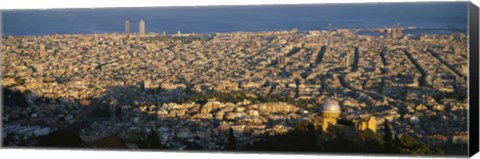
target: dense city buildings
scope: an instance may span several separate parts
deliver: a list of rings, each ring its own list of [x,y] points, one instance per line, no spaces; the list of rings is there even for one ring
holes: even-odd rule
[[[18,132],[28,137],[67,127],[79,135],[87,145],[107,140],[124,140],[129,148],[142,147],[135,143],[138,131],[153,133],[169,148],[181,150],[195,144],[203,149],[225,149],[230,128],[234,133],[236,144],[241,147],[272,135],[285,133],[293,129],[295,124],[302,121],[313,121],[325,132],[331,127],[346,125],[345,121],[351,122],[354,129],[382,134],[386,123],[391,126],[393,133],[409,135],[424,143],[440,147],[453,147],[466,144],[468,102],[466,98],[467,80],[467,36],[460,33],[411,37],[402,34],[399,27],[389,29],[380,36],[362,35],[351,29],[299,31],[295,29],[284,31],[216,33],[207,35],[185,34],[179,33],[175,35],[145,33],[145,22],[141,20],[139,26],[139,36],[129,36],[129,21],[125,22],[125,34],[60,34],[40,36],[10,36],[2,38],[2,86],[22,94],[26,102],[25,106],[11,106],[3,108],[3,131]],[[33,132],[26,135],[21,132]]]

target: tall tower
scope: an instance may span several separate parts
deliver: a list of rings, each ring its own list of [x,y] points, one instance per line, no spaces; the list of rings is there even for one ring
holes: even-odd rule
[[[332,24],[329,24],[328,27],[329,34],[328,38],[327,45],[329,45],[333,42],[331,42],[332,36],[331,32],[332,30]]]
[[[347,54],[347,60],[346,67],[353,66],[354,62],[355,54],[354,53],[351,53]]]
[[[391,38],[394,39],[396,38],[396,29],[392,29],[391,32]]]
[[[45,49],[46,51],[45,46],[44,44],[40,44],[39,47],[38,51],[39,49],[39,54],[37,54],[41,57],[45,56]]]
[[[403,36],[402,29],[400,26],[400,23],[398,22],[397,21],[396,30],[397,37]]]
[[[277,56],[278,65],[277,63],[278,67],[285,67],[286,63],[286,59],[285,55],[286,57],[285,53],[282,52],[281,54]]]
[[[125,29],[125,34],[129,34],[130,32],[130,24],[128,20],[125,21],[125,27],[124,25]]]
[[[140,20],[139,25],[139,35],[144,35],[145,33],[145,22],[142,20]]]
[[[45,45],[43,44],[39,44],[39,50],[41,51],[45,51]],[[454,47],[454,49],[455,49],[455,48]]]

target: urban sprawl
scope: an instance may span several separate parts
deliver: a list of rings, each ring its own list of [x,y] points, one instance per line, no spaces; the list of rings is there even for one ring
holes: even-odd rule
[[[431,145],[445,145],[449,142],[465,145],[468,137],[466,124],[468,111],[467,90],[467,36],[461,33],[436,35],[409,36],[402,34],[402,27],[380,29],[382,36],[361,35],[354,29],[346,29],[299,31],[295,29],[284,31],[219,33],[206,35],[177,33],[172,35],[152,33],[145,33],[145,24],[142,20],[139,33],[131,33],[127,21],[124,34],[65,34],[37,36],[10,36],[2,38],[2,86],[22,93],[28,103],[28,107],[3,107],[3,139],[7,133],[15,133],[23,138],[48,134],[54,130],[63,128],[75,123],[84,123],[77,131],[86,143],[113,134],[128,142],[132,132],[155,130],[164,144],[171,148],[180,149],[185,148],[185,142],[198,143],[204,149],[224,149],[229,129],[234,129],[238,145],[244,145],[271,135],[289,131],[296,122],[314,120],[318,115],[312,105],[302,107],[286,102],[259,102],[246,99],[235,103],[220,101],[214,98],[202,103],[181,101],[201,94],[242,92],[253,98],[257,96],[280,96],[300,100],[312,101],[321,104],[328,100],[338,101],[342,107],[340,118],[348,120],[374,118],[376,122],[376,129],[381,129],[385,120],[390,122],[395,133],[407,134]],[[93,110],[103,105],[109,114],[92,118]]]

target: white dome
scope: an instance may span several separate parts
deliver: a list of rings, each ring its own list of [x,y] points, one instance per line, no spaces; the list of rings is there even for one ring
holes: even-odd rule
[[[321,105],[320,110],[321,113],[341,113],[341,110],[340,105],[337,101],[328,99],[325,103]]]

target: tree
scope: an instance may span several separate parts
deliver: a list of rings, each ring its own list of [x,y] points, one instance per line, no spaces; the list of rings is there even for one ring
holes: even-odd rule
[[[281,151],[283,152],[288,151],[311,152],[316,152],[322,149],[317,144],[316,132],[312,123],[300,122],[295,125],[295,129],[290,131],[285,134],[279,134],[269,137],[264,140],[257,141],[250,145],[249,145],[244,149],[248,150],[252,150],[259,151],[257,150],[266,151]]]
[[[25,94],[18,91],[13,90],[9,88],[3,87],[3,97],[4,101],[3,105],[6,106],[14,106],[23,107],[28,107],[29,105],[27,102],[27,100],[24,95]]]
[[[134,143],[138,143],[137,144],[140,149],[167,149],[167,147],[165,145],[161,144],[161,141],[156,131],[151,131],[151,133],[141,132],[137,132],[130,134],[132,135],[129,140]]]
[[[362,152],[371,153],[384,153],[385,151],[385,141],[381,135],[377,134],[370,130],[365,130],[367,131],[359,131],[359,134],[361,139],[361,143],[358,144],[361,145],[362,145]]]
[[[396,136],[395,147],[397,151],[396,153],[412,154],[419,155],[431,154],[436,155],[442,155],[446,153],[442,150],[437,148],[432,148],[429,146],[423,143],[419,142],[412,137],[407,135],[401,135],[400,137]]]
[[[384,145],[384,141],[381,135],[375,133],[369,130],[363,131],[359,131],[352,128],[344,128],[345,132],[343,133],[338,131],[336,132],[328,132],[330,133],[334,133],[335,137],[322,143],[322,147],[324,147],[326,152],[339,152],[362,153],[385,153]],[[355,132],[345,133],[348,131],[353,131]]]
[[[331,140],[325,141],[327,142],[322,143],[322,147],[324,147],[326,152],[357,152],[357,153],[362,151],[361,146],[362,145],[356,144],[358,143],[347,139],[347,138],[348,137],[343,134],[338,134],[340,135]]]
[[[76,134],[70,130],[57,130],[47,135],[39,137],[39,146],[48,147],[75,147],[83,143],[83,141],[78,134]]]
[[[296,124],[295,129],[285,134],[271,136],[263,140],[257,141],[252,144],[245,147],[245,150],[266,151],[276,151],[319,152],[333,152],[368,153],[390,153],[420,154],[439,155],[444,154],[443,149],[432,148],[427,145],[416,140],[415,138],[405,135],[400,136],[394,135],[383,136],[375,133],[369,130],[363,131],[352,128],[354,127],[338,126],[322,135],[332,135],[332,137],[322,137],[317,140],[317,133],[311,124],[311,123],[300,122]],[[386,126],[384,131],[389,131],[390,126]],[[318,144],[317,141],[319,139],[323,141]],[[391,147],[387,148],[388,144]]]
[[[304,143],[309,147],[313,148],[316,147],[317,147],[317,140],[315,128],[313,124],[311,123],[303,123],[303,122],[298,125],[296,125],[296,129],[302,129],[298,127],[303,127],[303,129],[302,131],[296,133],[300,136],[303,136],[303,138],[307,139]]]
[[[383,123],[384,127],[384,134],[383,138],[385,141],[385,148],[387,152],[394,152],[393,145],[393,135],[391,131],[390,124],[389,126],[388,120],[385,120],[384,125]]]
[[[155,149],[166,149],[167,147],[165,145],[161,144],[161,141],[157,133],[155,132],[157,131],[152,131],[150,135],[149,136],[147,141],[151,142],[150,143],[150,148]]]
[[[14,141],[15,140],[14,135],[13,133],[7,133],[5,139],[3,141],[3,146],[10,146]]]
[[[228,138],[228,144],[226,149],[229,150],[235,150],[237,149],[236,144],[234,133],[232,128],[230,128]]]

